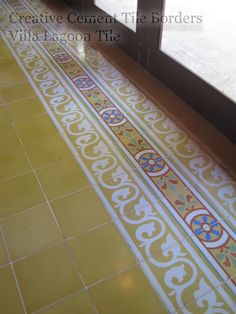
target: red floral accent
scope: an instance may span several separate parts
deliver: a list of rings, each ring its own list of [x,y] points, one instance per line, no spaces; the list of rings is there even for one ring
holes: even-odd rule
[[[230,267],[231,265],[231,263],[227,255],[225,258],[225,261],[223,263],[226,267]]]

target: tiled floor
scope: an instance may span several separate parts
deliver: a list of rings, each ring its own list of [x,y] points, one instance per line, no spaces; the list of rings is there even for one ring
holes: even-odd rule
[[[29,313],[68,314],[102,314],[235,313],[235,191],[236,179],[223,170],[224,165],[215,163],[215,158],[194,142],[189,135],[167,116],[96,50],[86,43],[83,54],[79,55],[73,42],[63,47],[56,43],[24,42],[14,41],[9,37],[8,30],[15,27],[3,19],[2,24],[3,33],[0,43],[0,286],[0,313],[7,314]],[[29,10],[40,13],[48,9],[39,1],[30,2],[11,0],[2,4],[1,11],[5,17],[12,10],[26,14]]]

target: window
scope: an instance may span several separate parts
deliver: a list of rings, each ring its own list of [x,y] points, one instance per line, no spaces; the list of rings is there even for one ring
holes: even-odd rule
[[[236,4],[235,0],[228,0],[222,4],[222,0],[166,0],[165,11],[165,15],[170,16],[178,16],[176,22],[163,24],[163,32],[161,49],[170,56],[191,70],[216,88],[222,93],[236,101],[236,64],[235,60],[236,54],[236,23],[235,14]],[[183,22],[184,16],[195,17],[195,19],[189,20],[187,24]]]
[[[137,6],[138,0],[118,0],[120,1],[114,0],[94,0],[94,4],[101,9],[112,16],[117,15],[117,20],[128,27],[130,29],[135,32],[136,30],[136,20],[135,18],[137,10]]]

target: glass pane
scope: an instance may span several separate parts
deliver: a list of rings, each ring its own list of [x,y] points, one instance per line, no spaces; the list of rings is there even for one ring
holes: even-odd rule
[[[162,50],[204,79],[223,93],[236,102],[236,20],[235,16],[236,8],[236,0],[228,0],[224,1],[220,0],[166,0],[165,19],[163,26]],[[170,16],[174,17],[170,24]],[[189,16],[190,18],[186,18],[184,23],[184,16]]]
[[[129,28],[133,31],[136,32],[136,18],[137,6],[138,0],[118,0],[120,1],[114,0],[94,0],[94,4],[113,17],[115,13],[117,17],[118,18],[116,19]]]

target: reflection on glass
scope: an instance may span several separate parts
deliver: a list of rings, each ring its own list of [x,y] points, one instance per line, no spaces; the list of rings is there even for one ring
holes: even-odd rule
[[[236,20],[235,16],[236,8],[236,0],[228,0],[223,2],[219,0],[166,0],[165,16],[179,16],[179,18],[171,23],[164,23],[162,43],[161,49],[169,55],[178,61],[208,82],[230,98],[236,101],[236,64],[235,60],[236,54]],[[183,21],[183,16],[192,16],[202,16],[202,23],[197,22],[185,23]],[[182,21],[180,22],[180,14],[182,17]]]
[[[80,58],[85,58],[85,52],[84,41],[81,41],[77,43],[77,50],[79,54]]]
[[[136,30],[136,21],[132,22],[132,17],[135,13],[136,15],[137,7],[137,1],[139,0],[119,0],[121,1],[113,0],[94,0],[94,4],[101,9],[113,17],[115,13],[117,17],[117,20],[135,32]]]

